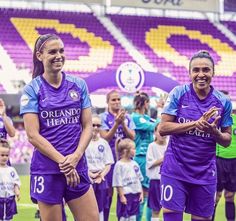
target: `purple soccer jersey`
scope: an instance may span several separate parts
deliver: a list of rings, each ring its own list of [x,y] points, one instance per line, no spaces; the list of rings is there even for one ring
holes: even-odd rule
[[[110,130],[113,126],[115,123],[115,116],[109,112],[104,112],[101,116],[102,121],[102,125],[101,129],[104,130]],[[113,155],[114,159],[116,159],[115,142],[117,138],[126,138],[126,135],[124,131],[122,126],[120,125],[119,125],[116,131],[116,132],[113,137],[110,141],[109,144],[112,150]],[[132,119],[129,115],[126,115],[125,118],[125,123],[127,124],[128,128],[133,130],[135,129],[135,125]]]
[[[215,155],[216,143],[214,139],[210,134],[202,132],[196,129],[180,134],[171,135],[163,164],[161,170],[161,174],[170,177],[185,181],[190,183],[201,184],[214,184],[216,181],[216,170]],[[184,123],[197,120],[207,111],[214,106],[219,108],[218,113],[221,117],[218,127],[228,127],[232,125],[232,116],[231,118],[232,105],[229,99],[223,94],[212,87],[207,97],[202,100],[199,99],[194,90],[192,84],[188,85],[178,86],[171,91],[165,105],[164,109],[162,113],[170,115],[176,116],[175,123]],[[210,123],[215,119],[210,119]]]
[[[91,107],[91,104],[86,84],[84,80],[63,73],[63,78],[59,88],[53,88],[41,75],[31,81],[28,85],[25,86],[21,99],[20,115],[28,113],[34,113],[38,114],[40,126],[40,134],[48,140],[55,148],[58,151],[65,156],[74,152],[78,146],[78,145],[82,130],[81,119],[81,113],[82,109]],[[53,161],[41,153],[35,148],[31,163],[31,174],[51,174],[60,173],[57,163]],[[77,166],[80,172],[87,170],[87,164],[84,154]]]

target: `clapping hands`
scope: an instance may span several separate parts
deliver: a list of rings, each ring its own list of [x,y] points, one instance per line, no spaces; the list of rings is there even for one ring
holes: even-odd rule
[[[208,133],[212,134],[216,134],[218,131],[217,126],[219,121],[221,117],[218,113],[219,108],[213,107],[211,108],[203,114],[201,118],[196,122],[196,126],[198,130]],[[214,119],[212,123],[208,122],[213,118]]]

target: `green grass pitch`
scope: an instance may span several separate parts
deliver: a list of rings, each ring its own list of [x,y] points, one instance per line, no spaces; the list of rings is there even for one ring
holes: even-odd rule
[[[29,194],[29,176],[21,176],[20,178],[22,183],[21,188],[21,198],[17,205],[18,209],[18,214],[14,216],[14,217],[13,221],[35,221],[40,219],[35,219],[34,216],[36,210],[36,206],[33,204],[31,202]],[[223,198],[222,198],[218,207],[217,206],[216,221],[222,221],[226,220],[224,210],[224,202]],[[110,220],[108,221],[116,221],[117,219],[115,213],[115,200],[116,202],[115,196],[114,198],[110,215]],[[68,217],[67,221],[73,221],[73,219],[70,213],[68,208],[66,208],[67,215]],[[189,221],[191,220],[189,215],[185,215],[184,218],[185,221]]]

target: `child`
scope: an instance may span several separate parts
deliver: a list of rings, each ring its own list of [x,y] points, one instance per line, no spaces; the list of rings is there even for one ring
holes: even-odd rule
[[[12,167],[7,165],[7,163],[9,159],[10,147],[8,143],[5,139],[1,138],[0,141],[0,220],[4,221],[8,221],[12,219],[13,215],[17,214],[17,210],[15,198],[15,196],[18,201],[20,198],[20,180],[15,168]]]
[[[107,141],[100,137],[99,134],[99,129],[101,126],[101,120],[98,115],[93,115],[92,119],[93,129],[93,134],[92,139],[89,144],[85,152],[86,158],[88,163],[89,173],[89,177],[90,177],[93,184],[93,187],[95,194],[99,210],[99,220],[102,221],[104,220],[104,217],[103,212],[105,204],[106,196],[108,190],[108,186],[105,177],[109,171],[114,161],[111,149]]]
[[[158,130],[158,126],[157,126],[154,133],[155,135],[155,141],[150,144],[149,144],[146,157],[147,164],[146,165],[146,173],[150,180],[149,192],[148,197],[148,207],[152,209],[152,216],[151,221],[159,221],[159,214],[161,209],[160,200],[161,193],[160,188],[160,166],[163,162],[164,154],[166,150],[168,142],[168,138],[166,136],[162,136],[160,135]]]
[[[130,139],[127,138],[123,139],[118,139],[116,143],[117,156],[118,160],[115,165],[114,169],[113,178],[113,187],[117,188],[118,195],[117,200],[117,216],[119,221],[135,221],[137,215],[139,211],[140,202],[143,200],[143,196],[141,182],[143,179],[139,166],[132,158],[134,157],[135,153],[135,143]]]

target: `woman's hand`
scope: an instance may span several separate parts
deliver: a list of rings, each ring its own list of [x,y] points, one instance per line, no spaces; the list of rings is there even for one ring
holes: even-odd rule
[[[70,154],[66,156],[65,155],[65,160],[61,163],[59,163],[59,167],[61,172],[65,174],[66,176],[70,174],[73,170],[74,169],[75,169],[82,155],[80,156],[76,155],[78,154],[72,153],[74,154]]]
[[[94,183],[100,184],[101,182],[105,181],[105,179],[103,175],[102,174],[101,172],[99,175],[100,176],[98,176],[94,179]]]
[[[77,169],[72,169],[68,175],[65,175],[67,183],[67,185],[69,185],[71,187],[76,187],[80,182],[80,178],[77,171],[75,170]]]
[[[126,112],[124,109],[121,109],[118,114],[117,114],[115,118],[115,122],[118,124],[120,124],[125,120],[125,116]]]
[[[210,134],[214,135],[218,134],[218,130],[217,126],[219,121],[221,117],[221,116],[218,115],[218,111],[219,109],[215,107],[213,107],[208,110],[208,111],[204,113],[200,119],[196,122],[196,127],[197,129],[206,133],[210,133]],[[214,118],[213,122],[211,123],[209,123],[209,120],[212,118]]]

